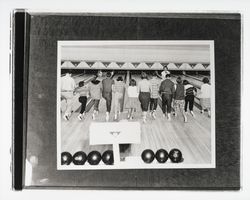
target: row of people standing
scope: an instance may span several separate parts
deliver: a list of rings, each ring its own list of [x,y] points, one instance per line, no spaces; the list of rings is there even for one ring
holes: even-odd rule
[[[102,97],[103,98],[104,98],[106,102],[106,121],[109,121],[111,109],[112,99],[113,97],[114,99],[115,120],[118,116],[120,114],[120,110],[124,92],[125,88],[125,84],[123,79],[120,75],[115,82],[112,78],[112,73],[107,71],[106,78],[101,81],[96,76],[88,85],[84,85],[84,83],[82,80],[79,84],[79,88],[75,91],[80,94],[79,101],[82,103],[81,110],[78,119],[81,121],[85,114],[86,105],[86,101],[80,101],[81,99],[82,98],[87,99],[88,96],[90,96],[93,102],[94,106],[92,117],[94,121],[96,117],[99,113],[99,103]],[[114,93],[114,97],[113,96]]]
[[[138,83],[137,90],[139,94],[139,100],[141,105],[143,120],[143,122],[146,122],[148,107],[150,110],[150,115],[154,118],[156,118],[155,112],[158,104],[158,98],[160,95],[162,102],[162,108],[163,116],[168,118],[169,121],[171,118],[172,104],[174,108],[173,113],[176,117],[179,109],[183,116],[185,122],[187,122],[187,113],[188,107],[192,116],[195,117],[193,110],[195,97],[197,94],[197,89],[186,80],[182,80],[181,76],[176,79],[176,85],[173,81],[172,83],[170,73],[165,73],[163,79],[160,83],[157,77],[158,73],[154,73],[152,79],[148,80],[147,74],[143,72],[141,76],[142,80]],[[202,114],[206,109],[208,112],[209,117],[210,115],[210,91],[209,78],[205,77],[199,93],[200,102],[202,107],[201,112]],[[133,104],[129,103],[129,106],[131,107],[129,110],[129,117],[131,117],[133,112],[136,109],[130,106],[136,105],[133,95]],[[130,87],[136,87],[133,78],[130,85],[128,89],[129,102],[130,102],[130,95],[129,93]]]
[[[163,115],[164,117],[168,116],[168,120],[171,120],[171,114],[170,116],[172,105],[172,99],[175,94],[175,85],[170,79],[170,73],[166,73],[166,74],[163,81],[161,82],[160,83],[157,77],[159,75],[155,72],[151,80],[148,80],[148,75],[144,72],[142,72],[141,76],[141,80],[138,84],[137,90],[139,94],[138,98],[139,100],[142,112],[143,122],[146,123],[146,121],[148,109],[150,109],[150,114],[153,118],[157,118],[155,112],[157,108],[159,95],[161,96],[162,102],[162,109]],[[128,94],[129,98],[131,97]]]
[[[113,91],[115,95],[115,119],[117,118],[120,112],[119,107],[121,103],[121,100],[125,85],[122,79],[122,77],[118,77],[116,84],[112,78],[113,72],[108,72],[106,78],[102,82],[97,78],[103,76],[101,71],[98,72],[96,77],[87,85],[83,81],[79,82],[78,88],[76,85],[75,81],[71,76],[70,70],[66,75],[61,78],[61,97],[66,100],[66,110],[63,116],[64,120],[69,120],[70,116],[71,116],[73,103],[74,93],[77,92],[80,94],[79,101],[82,104],[79,116],[77,117],[81,120],[84,116],[87,102],[87,97],[89,94],[92,99],[94,104],[93,120],[99,111],[99,103],[102,96],[106,101],[106,109],[107,107],[106,116],[106,120],[109,121],[109,115],[111,110],[112,94]],[[156,110],[157,104],[158,94],[156,91],[158,86],[157,84],[156,75],[152,80],[153,87],[150,102],[150,106],[151,110]],[[147,93],[147,83],[145,87],[143,84],[146,80],[142,80],[139,87],[141,91],[140,98],[143,105],[147,104],[147,99],[145,103],[144,101],[149,96]],[[132,96],[130,97],[134,97],[133,102],[131,102],[131,105],[136,102],[137,97],[138,99],[138,94],[134,91],[135,92],[130,92]],[[161,74],[161,77],[165,77],[166,74],[170,74],[166,66],[165,67]],[[143,107],[143,114],[145,117],[145,106],[141,106]],[[132,112],[131,108],[129,112],[132,117]],[[135,80],[134,82],[135,86],[136,84]],[[157,74],[158,78],[160,76]]]
[[[88,85],[84,85],[84,83],[82,80],[79,84],[79,88],[74,91],[80,94],[79,100],[82,104],[80,113],[78,117],[80,121],[84,117],[85,113],[87,99],[88,93],[91,98],[93,102],[94,106],[94,110],[92,116],[95,121],[96,116],[99,112],[99,103],[102,96],[106,102],[106,121],[109,121],[111,109],[112,97],[114,98],[114,118],[116,121],[119,117],[121,112],[121,106],[123,101],[124,91],[127,89],[128,96],[128,102],[125,102],[127,107],[129,108],[128,116],[129,120],[133,118],[133,111],[134,113],[138,104],[138,97],[141,104],[142,113],[144,122],[145,122],[148,108],[150,102],[151,114],[155,117],[154,113],[157,107],[159,80],[157,83],[157,77],[155,73],[152,80],[153,81],[148,82],[147,74],[142,72],[142,79],[139,83],[137,88],[135,79],[130,80],[129,88],[127,88],[123,79],[122,76],[118,76],[118,78],[114,81],[110,72],[107,71],[106,78],[101,81],[96,78],[94,78]]]
[[[94,111],[92,115],[93,120],[98,115],[100,99],[103,97],[106,102],[106,121],[109,121],[112,99],[112,92],[114,96],[114,100],[115,120],[119,117],[121,105],[123,98],[124,90],[127,89],[128,97],[128,102],[125,102],[128,109],[129,107],[128,118],[132,119],[139,100],[142,112],[143,120],[145,123],[146,121],[148,109],[150,109],[150,115],[154,118],[156,118],[155,112],[158,104],[158,97],[161,95],[163,116],[171,120],[172,101],[175,109],[175,112],[179,108],[184,117],[184,121],[187,121],[186,113],[188,106],[192,115],[194,116],[193,110],[194,98],[197,91],[187,80],[182,81],[179,76],[176,80],[177,84],[174,84],[170,79],[170,72],[164,70],[161,77],[164,79],[160,83],[156,71],[153,75],[152,79],[148,80],[147,74],[144,71],[141,75],[141,80],[137,85],[134,79],[130,80],[129,88],[126,88],[123,78],[120,75],[115,82],[112,78],[112,73],[107,72],[106,78],[101,81],[96,77],[86,86],[83,81],[80,82],[78,88],[74,90],[80,94],[79,100],[82,104],[79,116],[77,117],[81,120],[85,113],[88,94],[92,98],[94,105]],[[210,116],[210,100],[208,92],[205,92],[208,98],[201,98],[201,102],[204,108],[201,110],[207,109]],[[202,88],[204,88],[208,91],[210,90],[209,80],[206,78],[206,85],[200,88],[202,93]],[[70,116],[67,116],[66,120],[68,120]],[[177,116],[177,112],[173,113]],[[65,118],[66,112],[64,118]]]
[[[155,120],[156,116],[156,111],[158,103],[159,93],[160,84],[158,78],[165,80],[166,76],[171,74],[168,70],[167,66],[164,66],[163,70],[161,73],[161,77],[157,72],[157,71],[154,72],[152,77],[153,78],[148,81],[148,77],[146,73],[142,71],[141,78],[142,80],[138,83],[138,87],[136,87],[136,82],[133,78],[130,82],[128,89],[128,105],[127,105],[129,109],[128,116],[129,119],[133,119],[133,114],[136,109],[137,101],[137,97],[139,97],[140,104],[142,112],[143,122],[146,123],[147,113],[149,107],[150,111],[150,114]],[[165,114],[165,110],[164,110],[167,106],[163,105],[163,111]],[[129,92],[132,91],[134,92]]]

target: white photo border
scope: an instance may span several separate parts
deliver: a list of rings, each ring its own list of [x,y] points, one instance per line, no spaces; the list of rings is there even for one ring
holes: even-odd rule
[[[57,155],[57,170],[98,170],[137,169],[186,169],[209,168],[216,168],[216,147],[215,118],[216,120],[215,111],[215,67],[214,40],[90,40],[79,40],[81,41],[73,40],[66,40],[62,41],[57,41],[57,107],[57,129],[56,133]],[[211,159],[211,164],[187,164],[183,163],[173,164],[175,163],[167,164],[154,164],[154,162],[149,165],[142,162],[138,166],[138,163],[134,164],[130,164],[118,165],[119,166],[113,165],[61,165],[61,127],[60,98],[60,94],[61,62],[61,50],[62,46],[81,46],[86,45],[90,46],[99,44],[104,45],[209,45],[210,49],[210,65],[211,95]]]

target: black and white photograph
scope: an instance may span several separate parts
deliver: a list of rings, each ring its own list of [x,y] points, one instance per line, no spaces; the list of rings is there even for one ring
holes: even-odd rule
[[[159,12],[151,13],[80,13],[53,13],[19,10],[13,13],[12,37],[14,99],[13,104],[13,151],[12,155],[13,186],[14,190],[49,188],[53,189],[142,190],[240,190],[241,184],[241,66],[241,15],[237,13],[163,13]]]
[[[53,197],[61,199],[140,199],[147,200],[174,199],[196,200],[200,199],[241,200],[249,199],[249,139],[249,93],[249,66],[250,5],[246,0],[234,1],[214,0],[199,2],[195,0],[161,1],[115,1],[84,0],[64,1],[32,1],[2,0],[0,4],[1,16],[0,46],[1,66],[1,132],[0,199],[44,199]]]
[[[174,168],[215,168],[215,87],[214,40],[141,40],[75,41],[57,41],[57,170],[121,169]]]

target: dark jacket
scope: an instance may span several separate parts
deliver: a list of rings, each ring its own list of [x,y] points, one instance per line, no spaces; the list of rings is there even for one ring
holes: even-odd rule
[[[173,95],[175,91],[174,84],[170,79],[164,79],[166,80],[162,81],[159,89],[159,93],[161,94],[163,93]]]
[[[177,100],[184,100],[185,98],[185,92],[184,85],[182,84],[176,84],[176,87],[174,95],[174,99]]]

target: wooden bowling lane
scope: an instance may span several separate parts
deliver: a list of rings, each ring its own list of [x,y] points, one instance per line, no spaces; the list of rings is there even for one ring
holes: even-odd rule
[[[186,75],[182,75],[183,80],[185,80],[185,79],[189,81],[191,84],[200,89],[201,85],[203,84],[202,80],[197,79],[195,76]]]
[[[193,78],[197,79],[198,80],[202,81],[204,77],[208,77],[210,80],[210,72],[211,71],[207,72],[206,76],[205,74],[200,74],[198,73],[194,75],[186,74],[185,75],[190,77]]]
[[[73,77],[77,85],[79,85],[77,84],[81,81],[87,81],[92,78],[94,77],[94,75],[88,74],[84,74],[80,76],[77,76]]]
[[[179,76],[183,79],[181,80],[186,80],[195,87],[197,87],[195,88],[199,91],[202,84],[204,84],[200,81],[191,77],[185,75],[171,75],[171,79],[175,84],[176,82],[176,78]]]
[[[210,78],[209,74],[208,76],[207,76],[196,74],[198,75],[192,75],[186,74],[182,76],[187,77],[188,77],[198,81],[202,82],[203,78],[206,77]]]
[[[91,151],[96,150],[102,153],[107,150],[111,150],[112,149],[112,145],[89,145],[89,127],[90,123],[94,120],[92,120],[93,107],[91,107],[91,108],[82,121],[81,121],[76,117],[80,114],[77,112],[73,113],[69,121],[65,121],[61,118],[61,150],[63,151],[67,151],[73,154],[78,151],[85,151],[83,152],[88,153]],[[106,103],[103,97],[100,101],[99,108],[99,113],[96,117],[95,121],[100,122],[104,122],[105,120],[106,107]],[[121,74],[115,74],[113,78],[114,79],[115,79]],[[111,112],[115,109],[113,109],[114,104],[113,101],[112,103],[112,107]],[[113,117],[113,114],[111,114],[111,121]],[[102,77],[98,79],[101,80],[105,77]],[[124,79],[124,75],[122,75],[123,77]]]
[[[61,150],[63,151],[67,151],[73,154],[78,151],[83,151],[88,154],[91,151],[96,150],[102,153],[106,150],[111,149],[112,149],[112,145],[89,145],[89,126],[92,121],[92,117],[90,112],[87,114],[82,121],[78,120],[77,115],[78,117],[78,113],[74,113],[71,117],[69,121],[62,121],[61,128]]]
[[[194,164],[211,163],[211,122],[209,118],[199,113],[199,111],[195,107],[194,112],[197,118],[194,118],[188,113],[188,123],[184,123],[181,114],[178,113],[177,117],[172,117],[172,121],[170,122],[165,118],[163,118],[161,109],[159,105],[156,111],[157,119],[155,120],[148,115],[146,124],[142,123],[141,109],[139,103],[138,103],[133,121],[139,121],[141,124],[141,144],[132,144],[130,149],[124,154],[127,156],[140,156],[143,150],[149,148],[155,151],[161,148],[165,149],[168,151],[173,148],[178,148],[182,151],[184,158],[184,162]],[[79,121],[77,117],[79,113],[74,113],[71,117],[70,121],[62,121],[61,131],[62,129],[61,144],[62,151],[68,151],[72,154],[80,150],[88,153],[93,150],[96,150],[102,153],[106,150],[112,149],[112,145],[97,145],[89,146],[89,126],[92,121],[92,108],[83,121]],[[104,122],[106,109],[105,100],[101,98],[99,110],[100,109],[99,114],[96,119],[96,121]],[[137,83],[141,80],[139,75],[132,75],[132,78],[136,79]],[[120,119],[126,119],[128,113],[123,112]],[[114,103],[112,101],[111,122],[113,118]],[[118,75],[117,74],[113,77],[116,79]]]
[[[168,151],[173,148],[178,148],[182,151],[184,158],[185,163],[197,164],[210,163],[211,161],[211,123],[210,119],[203,115],[199,113],[199,110],[195,108],[193,112],[197,115],[194,119],[189,113],[188,115],[188,123],[184,123],[182,115],[178,112],[177,117],[172,117],[171,122],[167,121],[167,118],[163,118],[162,111],[159,105],[156,111],[157,120],[153,120],[148,114],[146,125],[142,123],[141,111],[140,107],[136,108],[135,121],[139,121],[141,124],[141,144],[132,144],[130,150],[127,154],[130,156],[139,156],[143,150],[148,148],[156,151],[162,147]],[[132,74],[132,78],[136,79],[137,82],[140,81],[140,77]]]

